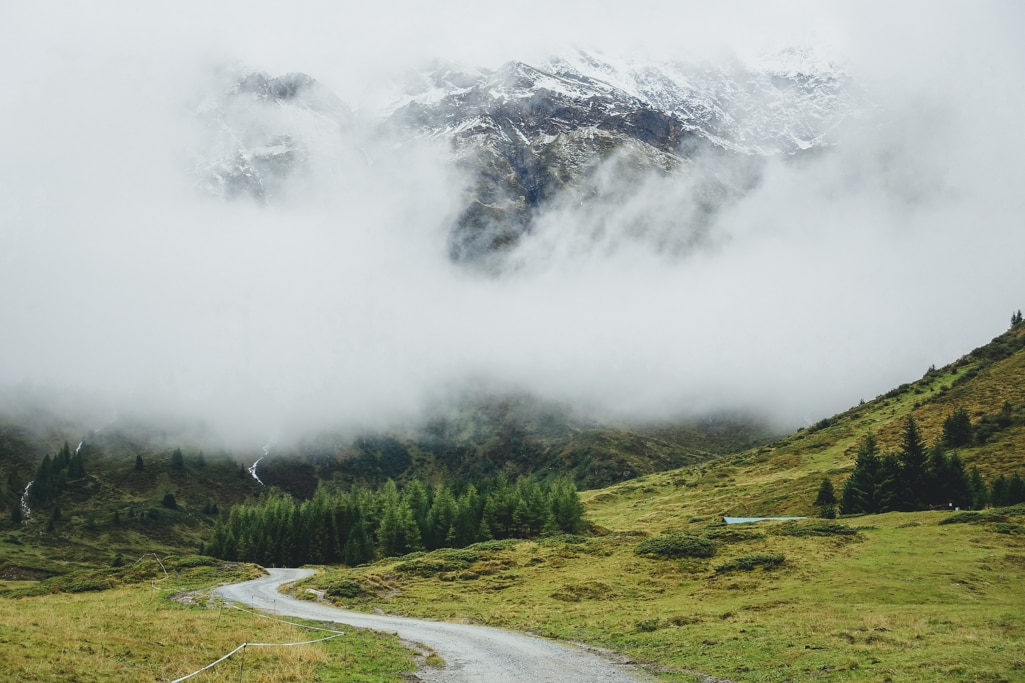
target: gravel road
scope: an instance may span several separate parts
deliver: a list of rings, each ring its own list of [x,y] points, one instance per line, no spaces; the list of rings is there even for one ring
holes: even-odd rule
[[[538,638],[490,627],[351,612],[317,603],[298,600],[278,592],[279,585],[312,576],[314,571],[303,569],[268,569],[269,576],[246,582],[217,588],[216,593],[226,599],[276,614],[339,623],[393,633],[404,639],[425,644],[446,661],[446,667],[425,669],[417,673],[421,680],[451,683],[514,683],[518,682],[587,683],[635,683],[653,680],[629,665],[618,663],[586,650]]]

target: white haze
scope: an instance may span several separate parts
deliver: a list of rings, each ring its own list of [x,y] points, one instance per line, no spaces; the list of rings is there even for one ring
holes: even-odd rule
[[[526,3],[483,9],[479,3],[364,5],[353,11],[338,3],[176,3],[157,12],[141,3],[108,3],[99,8],[42,3],[0,9],[0,48],[5,74],[0,110],[0,387],[42,396],[60,394],[104,414],[131,412],[206,419],[224,434],[260,441],[276,433],[407,420],[450,390],[478,383],[529,392],[598,413],[641,420],[736,409],[756,411],[792,427],[831,414],[952,360],[1000,332],[1025,299],[1021,262],[1025,249],[1025,144],[1021,123],[1025,58],[1019,41],[1023,15],[1014,3],[716,3]],[[316,152],[311,176],[271,206],[215,200],[198,191],[192,170],[203,139],[194,112],[224,66],[241,65],[273,75],[302,70],[326,84],[366,122],[401,69],[435,58],[494,67],[509,59],[535,60],[574,44],[613,54],[643,50],[659,58],[745,58],[795,40],[814,43],[844,62],[875,108],[842,130],[840,147],[812,163],[770,163],[758,188],[716,220],[706,247],[681,260],[623,240],[595,245],[586,214],[558,209],[514,258],[522,267],[491,279],[454,266],[446,257],[445,233],[458,212],[462,185],[442,149],[426,144],[399,147],[359,126]],[[657,231],[673,221],[687,188],[655,179],[637,191],[623,226],[644,211]]]

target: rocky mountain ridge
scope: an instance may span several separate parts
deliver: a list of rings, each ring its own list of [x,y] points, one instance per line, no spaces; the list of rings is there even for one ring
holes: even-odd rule
[[[858,94],[851,79],[842,69],[806,50],[787,50],[755,66],[613,61],[580,51],[532,65],[513,60],[494,70],[437,65],[412,74],[377,126],[407,143],[419,138],[442,140],[451,147],[453,161],[467,179],[461,211],[449,231],[449,255],[458,264],[494,264],[524,240],[547,210],[557,206],[602,206],[634,191],[652,178],[677,177],[690,188],[676,224],[663,229],[660,248],[686,249],[716,213],[757,184],[764,159],[796,155],[835,144],[837,130],[858,108]],[[203,147],[215,155],[197,165],[204,187],[217,195],[271,201],[292,179],[310,171],[312,153],[323,154],[347,135],[353,115],[323,84],[301,73],[274,78],[250,73],[239,75],[226,91],[203,109],[214,142]]]

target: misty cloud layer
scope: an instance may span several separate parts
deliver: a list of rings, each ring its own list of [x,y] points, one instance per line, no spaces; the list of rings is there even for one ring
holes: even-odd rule
[[[515,17],[478,17],[456,3],[433,15],[412,4],[392,23],[383,14],[344,15],[331,3],[217,10],[186,3],[173,17],[126,5],[70,16],[65,8],[5,10],[0,49],[9,76],[0,97],[0,340],[0,387],[77,396],[101,413],[135,411],[206,419],[227,434],[262,440],[282,431],[407,420],[448,392],[477,383],[527,391],[604,415],[661,419],[734,408],[761,412],[791,427],[818,419],[944,364],[999,333],[1025,298],[1021,259],[1025,255],[1022,110],[1025,58],[1016,36],[1023,15],[1012,5],[906,5],[896,13],[874,4],[779,3],[767,17],[762,2],[712,14],[674,3],[642,5],[628,18],[569,2],[554,17],[529,4]],[[766,161],[756,188],[728,207],[701,235],[700,248],[670,255],[653,246],[688,230],[688,179],[651,177],[605,211],[555,204],[498,277],[485,277],[449,262],[445,240],[466,188],[443,145],[424,141],[400,145],[373,126],[375,110],[404,69],[432,56],[492,66],[589,41],[607,53],[644,46],[658,56],[741,54],[796,38],[817,40],[842,58],[870,104],[840,132],[838,147],[803,161]],[[319,126],[306,170],[270,202],[224,201],[203,191],[195,169],[216,149],[201,104],[222,94],[224,69],[309,73],[334,91],[355,113],[346,126]],[[678,16],[678,26],[651,17]]]

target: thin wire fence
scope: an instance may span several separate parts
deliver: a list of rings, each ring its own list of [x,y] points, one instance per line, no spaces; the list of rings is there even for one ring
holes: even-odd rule
[[[332,635],[317,639],[304,641],[285,643],[253,643],[245,642],[215,661],[185,676],[175,679],[169,683],[179,683],[210,669],[241,651],[244,657],[245,647],[289,647],[313,644],[333,639],[345,635],[344,632],[326,628],[306,625],[275,618],[233,605],[234,609],[278,622],[314,631],[324,631],[332,634]]]

